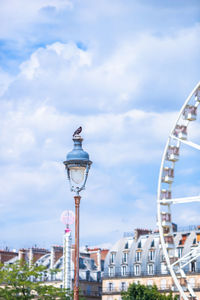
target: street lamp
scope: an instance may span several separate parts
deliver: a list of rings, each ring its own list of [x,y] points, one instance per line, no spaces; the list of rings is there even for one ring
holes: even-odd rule
[[[74,270],[75,268],[74,277],[74,300],[79,300],[79,212],[80,200],[81,198],[79,194],[85,187],[90,167],[92,163],[89,159],[89,154],[82,149],[82,144],[83,138],[79,135],[80,131],[76,130],[73,136],[74,146],[73,150],[67,154],[66,161],[63,162],[67,171],[67,175],[69,182],[71,191],[75,193],[74,199],[75,201],[75,261]]]

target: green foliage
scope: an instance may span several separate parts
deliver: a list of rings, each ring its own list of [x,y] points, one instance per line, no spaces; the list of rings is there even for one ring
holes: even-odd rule
[[[16,264],[0,266],[0,300],[17,300],[15,299],[24,300],[32,299],[45,300],[51,300],[55,299],[62,300],[68,300],[72,297],[66,295],[67,291],[53,286],[48,284],[41,281],[41,276],[45,274],[46,270],[45,266],[37,266],[35,265],[29,266],[25,263],[21,264],[18,261]],[[52,270],[52,273],[57,272]]]
[[[148,286],[132,283],[134,284],[129,285],[127,292],[122,292],[122,299],[125,300],[177,300],[178,298],[178,296],[173,296],[172,293],[168,294],[168,295],[160,293],[155,285],[153,286]]]

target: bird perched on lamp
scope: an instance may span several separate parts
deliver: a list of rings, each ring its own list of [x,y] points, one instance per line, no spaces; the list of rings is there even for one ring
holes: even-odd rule
[[[75,132],[74,131],[73,138],[75,135],[79,135],[81,133],[82,129],[81,125]]]

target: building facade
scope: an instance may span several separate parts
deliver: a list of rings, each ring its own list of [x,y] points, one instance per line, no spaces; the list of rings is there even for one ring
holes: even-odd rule
[[[172,292],[177,294],[177,290],[167,269],[165,261],[160,244],[158,232],[152,232],[149,230],[136,229],[133,234],[125,234],[110,250],[106,258],[103,280],[102,291],[102,300],[108,300],[121,299],[121,292],[126,291],[130,283],[139,283],[147,285],[152,285],[156,284],[159,290],[164,293]],[[173,232],[175,248],[174,255],[171,259],[177,259],[183,256],[187,253],[194,247],[198,247],[200,240],[200,231],[198,227],[193,230],[177,231]],[[200,256],[197,260],[192,262],[186,266],[184,270],[191,285],[200,297]]]
[[[64,265],[63,246],[52,246],[50,251],[46,249],[36,248],[25,249],[21,249],[17,252],[8,251],[4,250],[0,251],[1,257],[2,262],[6,264],[12,264],[19,260],[23,260],[30,264],[42,265],[46,267],[47,271],[41,279],[45,284],[49,284],[53,285],[57,287],[63,288],[64,280]],[[105,258],[108,252],[108,249],[92,248],[85,247],[80,253],[79,260],[80,269],[79,274],[80,286],[81,294],[87,299],[101,299],[102,291],[102,276],[104,269],[104,264]],[[73,290],[74,278],[74,246],[72,246],[71,251],[71,259],[70,263],[71,267],[70,269],[71,287]],[[59,272],[52,274],[51,269],[55,269]]]

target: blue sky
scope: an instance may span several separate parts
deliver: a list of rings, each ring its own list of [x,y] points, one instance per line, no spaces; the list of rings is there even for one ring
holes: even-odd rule
[[[156,193],[159,168],[162,154],[168,134],[181,106],[190,92],[199,80],[200,22],[200,12],[199,1],[103,0],[99,1],[85,0],[2,0],[0,12],[0,129],[0,238],[0,248],[7,246],[11,248],[38,246],[45,247],[62,243],[63,226],[59,219],[63,210],[74,209],[73,195],[70,193],[63,164],[66,155],[72,148],[71,135],[78,126],[83,126],[84,149],[88,151],[93,162],[86,188],[82,195],[81,208],[81,244],[108,246],[120,238],[124,231],[131,231],[137,227],[156,228]],[[175,189],[176,195],[199,193],[199,184],[198,153],[189,153],[186,149],[178,166]],[[197,207],[191,206],[174,209],[174,221],[181,225],[185,225],[186,217],[191,224],[198,223]],[[200,129],[197,124],[193,131],[193,135],[198,142],[200,135]]]

